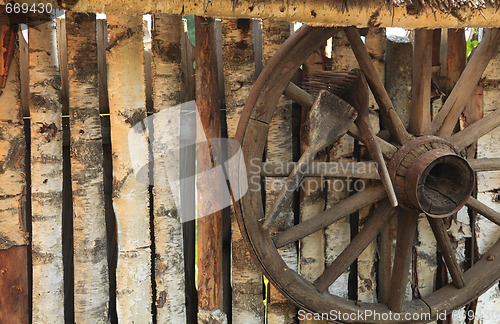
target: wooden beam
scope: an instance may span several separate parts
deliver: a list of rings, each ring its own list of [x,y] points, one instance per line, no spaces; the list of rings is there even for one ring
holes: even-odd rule
[[[198,293],[199,319],[201,323],[210,323],[216,318],[221,321],[226,316],[222,312],[223,305],[222,284],[222,215],[220,211],[201,217],[210,203],[208,198],[215,188],[219,188],[226,183],[213,183],[210,188],[198,186],[198,227]],[[214,18],[205,18],[197,16],[195,20],[195,31],[196,45],[195,50],[196,72],[196,98],[197,108],[202,125],[202,129],[197,129],[197,137],[216,138],[220,138],[221,132],[220,105],[219,107],[216,53],[214,44],[215,40]],[[206,145],[198,145],[197,152],[197,169],[199,182],[203,182],[204,173],[215,166],[210,146],[207,141]]]
[[[68,9],[81,12],[124,13],[132,14],[159,13],[210,16],[228,18],[271,18],[277,20],[293,22],[298,21],[311,25],[336,26],[345,26],[354,25],[359,27],[378,26],[382,27],[395,26],[410,28],[425,28],[448,27],[453,28],[468,27],[485,27],[500,26],[500,17],[497,13],[497,7],[487,2],[484,9],[477,10],[464,6],[454,9],[452,13],[423,5],[411,10],[405,6],[391,8],[385,1],[351,1],[347,8],[341,0],[313,0],[290,2],[286,0],[266,1],[238,0],[215,0],[211,1],[199,0],[192,1],[176,0],[166,1],[146,0],[138,2],[128,1],[109,1],[93,0],[65,1],[49,0],[43,2],[52,4],[53,8]],[[40,2],[36,0],[25,0],[29,5]],[[0,4],[7,4],[10,0],[0,0]]]

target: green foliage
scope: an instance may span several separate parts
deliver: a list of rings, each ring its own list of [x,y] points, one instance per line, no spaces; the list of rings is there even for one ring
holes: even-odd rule
[[[194,47],[195,43],[195,28],[194,15],[187,15],[182,17],[187,20],[187,30],[188,36]]]
[[[467,46],[466,51],[467,49],[467,56],[468,58],[474,48],[478,46],[479,42],[475,40],[473,41],[467,41],[467,45],[465,46]]]

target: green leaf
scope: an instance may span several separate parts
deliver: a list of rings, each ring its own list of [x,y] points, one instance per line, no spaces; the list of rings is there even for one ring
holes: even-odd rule
[[[470,54],[474,48],[478,46],[479,42],[475,40],[476,41],[467,41],[467,56],[468,58]]]

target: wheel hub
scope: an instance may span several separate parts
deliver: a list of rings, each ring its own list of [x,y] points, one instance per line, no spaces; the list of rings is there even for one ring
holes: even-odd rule
[[[462,158],[450,143],[441,138],[432,136],[423,136],[409,141],[396,152],[389,164],[391,179],[394,185],[397,197],[401,204],[409,208],[420,210],[432,217],[441,218],[449,216],[456,212],[464,206],[473,189],[474,183],[474,173],[466,160]]]

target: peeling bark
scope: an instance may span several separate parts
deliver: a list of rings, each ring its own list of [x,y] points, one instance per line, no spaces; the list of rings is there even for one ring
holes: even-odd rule
[[[31,137],[32,227],[32,254],[33,280],[32,321],[38,323],[63,323],[64,319],[62,244],[62,148],[63,144],[62,131],[62,108],[59,98],[59,93],[61,82],[57,57],[56,22],[53,15],[33,15],[29,17],[30,24],[29,33],[30,38],[29,49],[30,95]]]
[[[107,49],[108,75],[108,85],[113,161],[113,206],[117,221],[118,239],[117,284],[117,312],[119,321],[131,323],[136,322],[148,323],[152,322],[151,252],[148,187],[147,178],[140,182],[134,175],[131,162],[131,155],[136,154],[128,144],[128,134],[132,127],[146,117],[142,16],[107,15],[109,44]]]
[[[155,185],[153,189],[153,205],[155,244],[155,270],[156,292],[157,319],[159,323],[186,323],[185,285],[183,237],[181,219],[176,206],[171,188]],[[181,35],[183,28],[181,16],[155,15],[152,39],[153,71],[153,100],[154,112],[158,112],[181,103],[181,86],[182,82],[181,67]],[[174,159],[169,155],[165,155],[169,168],[174,168],[179,175],[179,161]],[[157,138],[156,133],[160,133],[165,126],[162,120],[155,120],[153,126],[154,131],[153,138]],[[152,173],[155,179],[163,173],[155,168]],[[171,127],[179,131],[180,124]]]
[[[281,161],[287,162],[292,161],[292,108],[291,101],[282,97],[279,101],[269,128],[266,156],[266,162]],[[265,65],[278,48],[290,36],[290,25],[289,23],[264,20],[262,24],[263,34],[263,60]],[[268,321],[271,323],[293,323],[296,316],[296,308],[294,304],[286,298],[273,286],[269,284],[268,301]],[[270,229],[270,233],[276,233],[284,230],[294,225],[294,216],[292,208],[292,201],[290,204],[286,207]],[[266,178],[266,207],[269,209],[274,200],[278,195],[284,182],[285,178]],[[285,263],[292,269],[296,271],[298,267],[297,250],[293,243],[278,250]]]
[[[229,138],[234,138],[240,116],[254,81],[254,51],[252,21],[248,19],[222,20],[223,67],[224,73],[226,109],[226,116]],[[263,285],[262,274],[251,257],[240,231],[233,208],[231,208],[232,248],[232,323],[260,324],[264,322]]]

